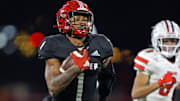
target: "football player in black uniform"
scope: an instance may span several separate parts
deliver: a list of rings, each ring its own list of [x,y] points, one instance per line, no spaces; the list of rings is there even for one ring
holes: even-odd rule
[[[60,34],[48,36],[44,39],[39,47],[38,55],[40,59],[45,59],[45,77],[47,85],[49,92],[49,96],[45,97],[42,101],[96,101],[97,90],[98,92],[98,101],[106,101],[106,98],[109,94],[111,90],[114,77],[114,69],[110,57],[113,56],[113,50],[111,42],[104,35],[98,34],[89,34],[92,30],[93,22],[93,18],[94,20],[93,14],[90,10],[86,4],[81,1],[77,0],[71,0],[66,3],[57,13],[57,26],[59,30]],[[72,57],[68,60],[67,57]],[[72,60],[72,63],[68,61]]]

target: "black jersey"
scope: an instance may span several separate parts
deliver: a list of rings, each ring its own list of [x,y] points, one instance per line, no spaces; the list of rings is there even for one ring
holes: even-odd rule
[[[99,34],[93,34],[95,35],[89,34],[85,44],[85,47],[88,51],[88,57],[90,57],[90,68],[78,76],[62,91],[57,95],[53,95],[53,99],[55,99],[55,101],[95,101],[95,96],[96,94],[98,74],[101,70],[102,64],[102,62],[104,59],[113,55],[113,51],[111,42],[103,35]],[[40,59],[57,58],[62,62],[72,51],[77,50],[78,47],[74,46],[66,37],[65,35],[57,34],[59,35],[54,35],[46,37],[41,44],[39,48],[39,53],[38,55]]]

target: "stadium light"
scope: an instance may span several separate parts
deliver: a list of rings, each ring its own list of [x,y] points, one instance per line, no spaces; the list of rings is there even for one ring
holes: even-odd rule
[[[13,25],[7,25],[3,27],[1,31],[5,33],[9,41],[10,40],[11,40],[16,36],[17,32],[16,27]]]
[[[8,39],[6,35],[6,33],[2,32],[0,32],[0,49],[4,48],[6,45],[8,41]]]

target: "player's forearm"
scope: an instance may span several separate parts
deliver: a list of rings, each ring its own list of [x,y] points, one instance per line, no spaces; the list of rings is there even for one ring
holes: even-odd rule
[[[147,95],[152,92],[158,88],[159,88],[159,87],[158,83],[152,83],[154,84],[149,85],[136,88],[133,88],[132,94],[131,95],[133,99],[135,99],[143,97]]]
[[[59,92],[60,92],[69,85],[72,81],[80,72],[80,71],[79,67],[73,65],[73,66],[68,69],[68,70],[56,77],[52,80],[51,81],[51,85],[52,87],[51,92],[53,92],[55,94]]]

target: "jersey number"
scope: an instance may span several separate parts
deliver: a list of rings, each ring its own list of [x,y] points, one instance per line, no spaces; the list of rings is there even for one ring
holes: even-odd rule
[[[167,96],[171,88],[166,88],[162,87],[161,89],[160,87],[159,94],[163,96]]]
[[[163,96],[167,96],[170,91],[170,90],[173,86],[174,82],[173,84],[165,86],[166,87],[161,87],[159,91],[159,94]],[[175,75],[178,73],[174,72],[174,76]]]
[[[83,88],[84,82],[84,73],[81,73],[78,77],[78,83],[77,87],[76,100],[74,101],[82,101]]]

